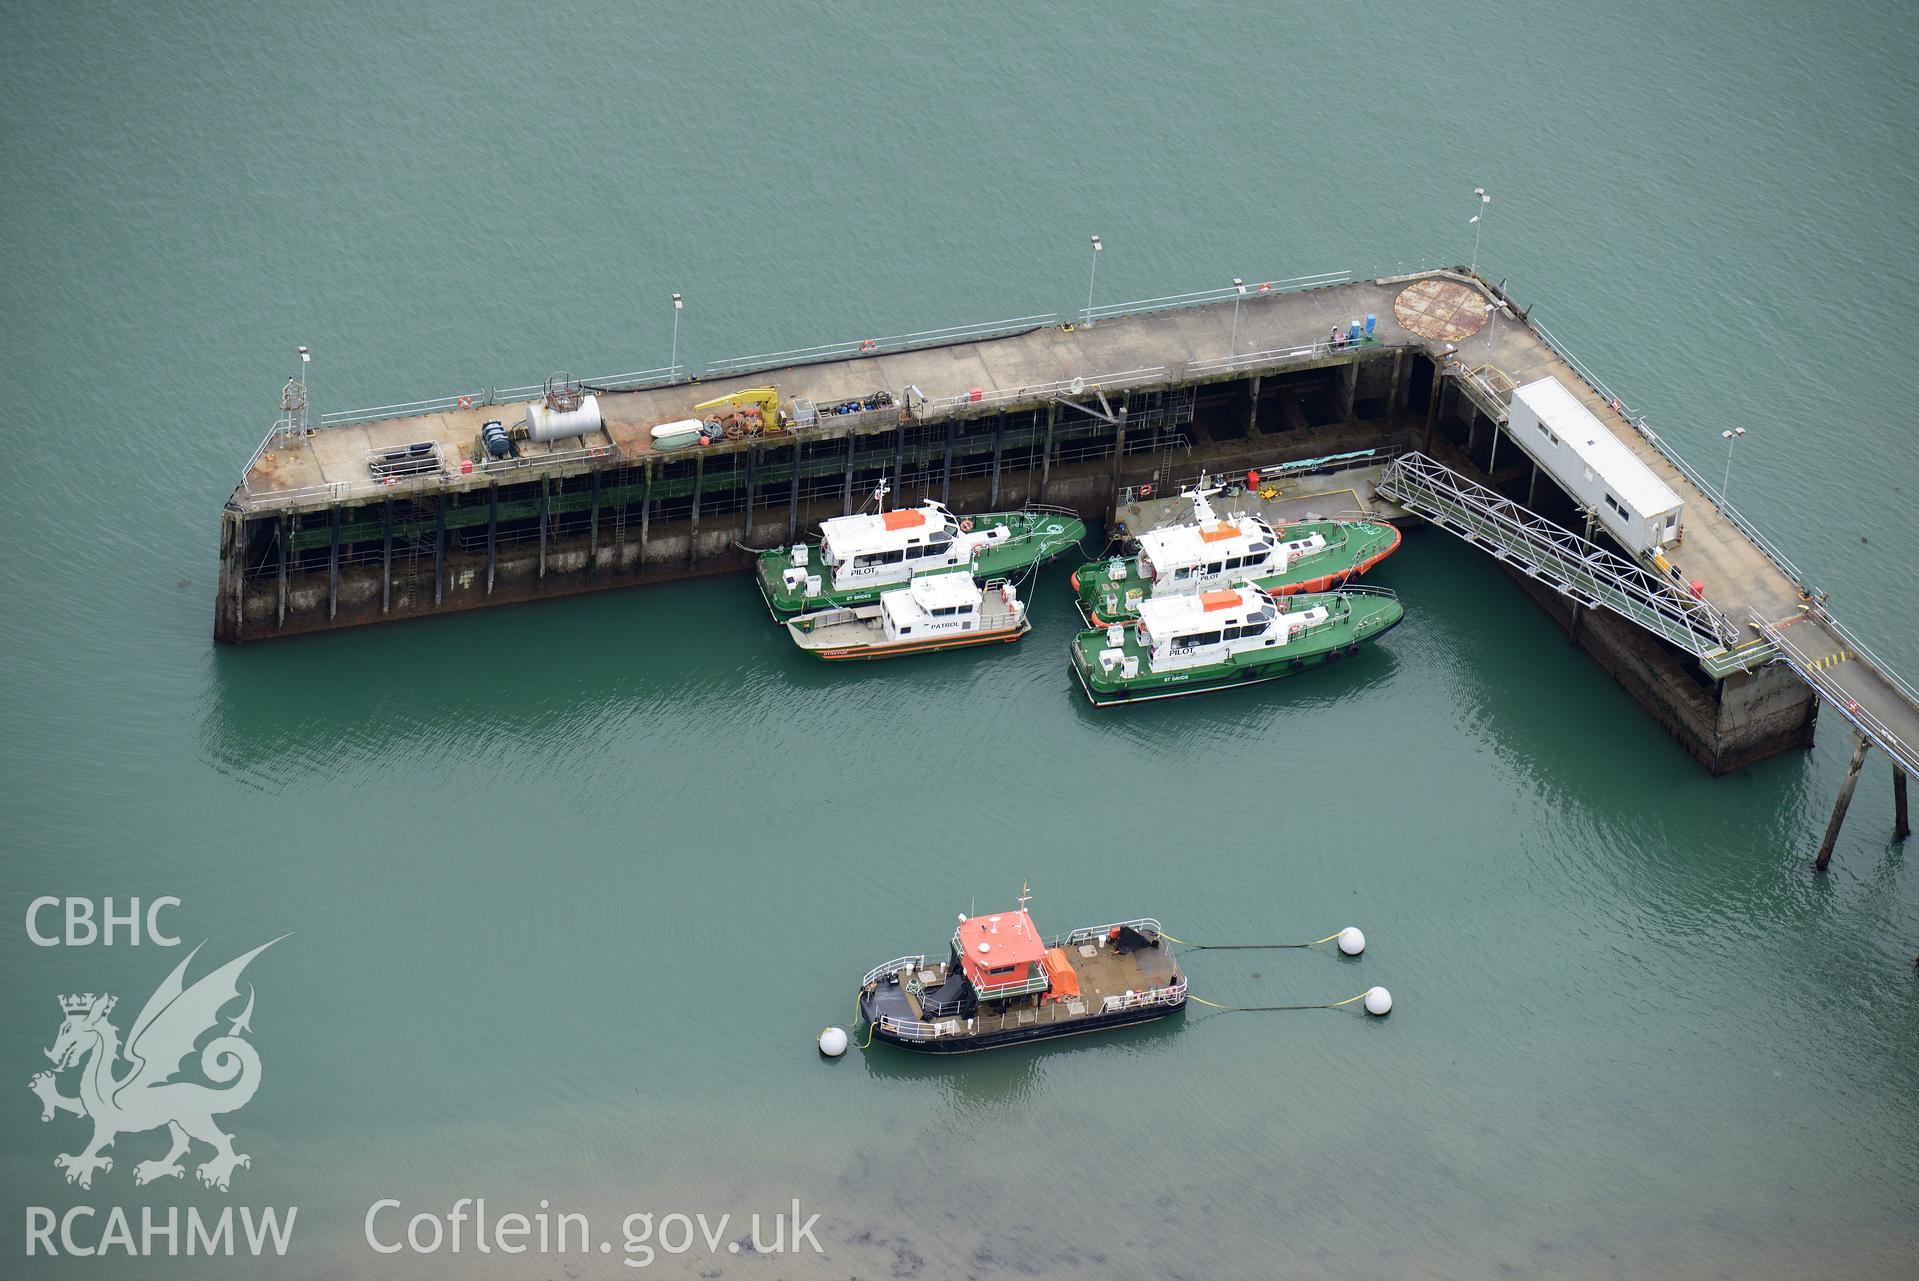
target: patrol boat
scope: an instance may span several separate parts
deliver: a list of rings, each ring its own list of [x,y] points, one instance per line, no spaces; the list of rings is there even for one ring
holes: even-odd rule
[[[1081,542],[1087,528],[1074,514],[1064,508],[1031,506],[1018,511],[955,517],[943,503],[928,501],[911,508],[883,510],[887,486],[882,484],[875,493],[875,510],[826,520],[818,543],[802,543],[761,553],[756,564],[756,581],[776,620],[784,621],[799,613],[878,602],[881,592],[922,574],[967,566],[978,581],[1012,577],[1031,566],[1050,561]]]
[[[1144,918],[1081,928],[1049,941],[1040,936],[1026,908],[1031,893],[1022,892],[1013,911],[970,917],[962,913],[946,959],[931,965],[924,954],[898,957],[870,970],[859,984],[858,1015],[870,1038],[926,1053],[966,1053],[1145,1023],[1182,1011],[1188,987],[1157,920]]]
[[[1071,644],[1071,665],[1089,700],[1096,706],[1153,700],[1278,679],[1356,652],[1361,644],[1378,638],[1402,620],[1404,610],[1394,593],[1381,588],[1349,586],[1337,592],[1272,598],[1249,586],[1190,595],[1147,598],[1139,604],[1140,619],[1130,627],[1117,624],[1080,633]]]
[[[876,659],[921,652],[1018,640],[1031,628],[1025,605],[1010,582],[995,579],[982,587],[966,569],[921,574],[902,586],[882,593],[878,603],[830,608],[793,616],[785,625],[795,644],[825,660]]]
[[[1217,516],[1208,499],[1222,491],[1202,485],[1184,494],[1193,505],[1192,521],[1139,534],[1137,555],[1092,562],[1081,567],[1072,577],[1082,615],[1095,627],[1135,620],[1141,600],[1164,596],[1197,594],[1247,581],[1272,596],[1323,592],[1366,572],[1398,548],[1402,534],[1388,522],[1359,519],[1311,520],[1275,527],[1258,515]]]

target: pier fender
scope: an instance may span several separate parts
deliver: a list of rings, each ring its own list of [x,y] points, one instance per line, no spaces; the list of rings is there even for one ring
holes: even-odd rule
[[[1369,989],[1364,995],[1364,1008],[1369,1015],[1382,1016],[1389,1014],[1392,1008],[1392,998],[1389,990],[1381,986],[1376,986]]]
[[[1341,930],[1337,936],[1337,946],[1345,956],[1357,956],[1364,952],[1366,941],[1363,932],[1356,927],[1348,926]]]
[[[845,1053],[849,1044],[848,1032],[838,1026],[828,1026],[819,1034],[818,1047],[822,1055],[831,1058],[837,1058]]]

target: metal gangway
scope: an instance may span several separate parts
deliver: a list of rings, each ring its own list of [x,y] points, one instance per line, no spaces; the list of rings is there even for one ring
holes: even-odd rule
[[[1815,604],[1800,616],[1776,623],[1754,615],[1751,624],[1789,666],[1853,727],[1863,740],[1883,750],[1902,770],[1919,773],[1919,691],[1914,691],[1836,619]]]
[[[1727,651],[1741,640],[1740,628],[1724,613],[1657,574],[1546,519],[1421,453],[1413,452],[1394,459],[1375,486],[1378,493],[1579,604],[1608,610],[1699,658],[1711,670],[1724,664]]]

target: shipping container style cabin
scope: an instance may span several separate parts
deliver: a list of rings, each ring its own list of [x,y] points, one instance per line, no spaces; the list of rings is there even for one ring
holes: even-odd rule
[[[1558,380],[1548,377],[1517,388],[1509,406],[1508,430],[1513,439],[1577,501],[1594,512],[1600,525],[1632,554],[1645,557],[1681,539],[1684,502]]]

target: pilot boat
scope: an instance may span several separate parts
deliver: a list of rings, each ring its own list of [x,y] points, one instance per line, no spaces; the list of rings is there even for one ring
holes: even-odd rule
[[[1071,644],[1071,665],[1089,700],[1096,706],[1153,700],[1278,679],[1356,652],[1360,645],[1378,638],[1402,620],[1404,610],[1394,593],[1384,589],[1350,585],[1340,591],[1273,598],[1249,586],[1188,595],[1146,598],[1139,605],[1140,620],[1130,626],[1116,624],[1080,633]]]
[[[831,607],[877,603],[882,593],[920,575],[965,567],[979,581],[1013,577],[1030,566],[1054,559],[1079,543],[1087,529],[1077,516],[1063,508],[1031,506],[1018,511],[956,516],[942,503],[927,501],[915,507],[857,513],[823,521],[821,539],[761,553],[756,562],[756,581],[776,620]],[[875,508],[882,507],[887,489],[883,483],[875,493]]]
[[[1296,522],[1276,527],[1259,515],[1217,516],[1208,499],[1221,491],[1202,487],[1186,492],[1194,508],[1192,521],[1139,534],[1137,555],[1087,563],[1071,576],[1081,613],[1093,627],[1135,620],[1142,600],[1174,595],[1194,595],[1247,581],[1272,596],[1324,592],[1364,573],[1399,548],[1401,533],[1387,522],[1359,519],[1331,519]]]
[[[962,913],[946,959],[932,964],[924,954],[899,957],[869,971],[861,981],[858,997],[859,1019],[872,1038],[920,1053],[966,1053],[1118,1028],[1156,1020],[1184,1010],[1188,987],[1157,920],[1144,918],[1080,928],[1054,939],[1042,939],[1027,910],[1030,893],[1022,893],[1013,911],[970,917]]]
[[[906,585],[883,592],[876,603],[835,607],[793,616],[785,624],[796,646],[827,660],[868,659],[1018,640],[1030,629],[1026,606],[1010,583],[995,579],[982,587],[966,569],[915,576]]]

